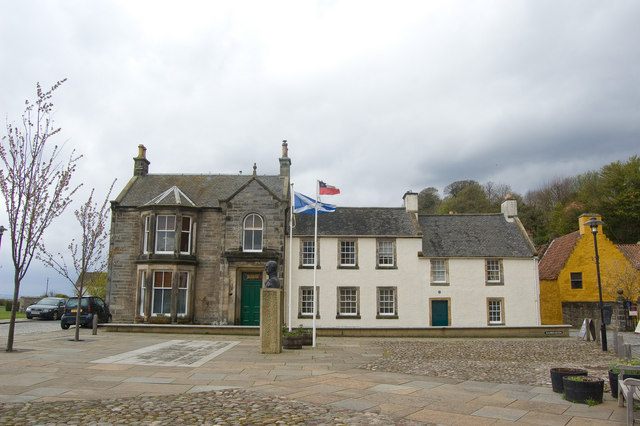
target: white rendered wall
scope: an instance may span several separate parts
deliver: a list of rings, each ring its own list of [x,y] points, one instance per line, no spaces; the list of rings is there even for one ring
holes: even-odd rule
[[[321,238],[319,242],[319,252],[320,267],[317,271],[316,284],[319,288],[319,317],[316,321],[316,327],[374,327],[378,328],[397,327],[430,327],[430,299],[449,299],[451,327],[488,327],[487,298],[504,298],[504,326],[528,326],[539,325],[537,285],[537,264],[535,259],[503,259],[504,285],[485,285],[485,259],[449,259],[449,286],[430,285],[430,260],[417,257],[422,248],[421,238],[396,238],[396,269],[376,269],[376,238],[357,238],[358,269],[338,269],[339,238]],[[312,321],[310,317],[298,318],[298,286],[313,286],[313,269],[299,269],[300,239],[294,237],[292,257],[287,251],[287,259],[292,259],[292,326],[311,327]],[[359,287],[360,318],[337,318],[337,290],[341,287]],[[377,318],[376,287],[397,287],[398,319]],[[288,262],[285,273],[285,306],[288,304]],[[289,320],[288,305],[286,309],[285,322]]]

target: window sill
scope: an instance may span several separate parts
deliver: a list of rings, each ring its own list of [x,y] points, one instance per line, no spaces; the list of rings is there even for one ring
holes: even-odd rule
[[[486,282],[486,286],[504,286],[504,282]]]
[[[300,264],[299,269],[306,269],[310,270],[314,269],[314,266],[312,265],[301,265]],[[319,264],[316,268],[317,270],[321,269],[321,267]]]
[[[338,265],[337,269],[344,269],[349,270],[347,269],[355,270],[359,269],[358,265]]]
[[[336,319],[361,319],[360,315],[344,315],[338,314],[337,316],[336,314]]]
[[[377,314],[376,319],[399,319],[399,317],[397,314],[393,315],[383,315]]]
[[[397,270],[398,268],[397,266],[393,265],[377,265],[376,268],[378,270]]]
[[[299,312],[298,317],[298,319],[313,319],[313,315],[311,314],[300,314]],[[316,314],[316,319],[320,319],[320,315],[318,314]]]
[[[433,286],[450,286],[450,283],[446,282],[431,282],[430,285]]]

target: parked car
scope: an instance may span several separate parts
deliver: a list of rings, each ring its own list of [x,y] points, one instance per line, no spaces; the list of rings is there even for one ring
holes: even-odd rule
[[[39,318],[57,320],[62,316],[67,299],[66,298],[52,297],[46,297],[41,300],[31,305],[26,308],[26,316],[28,319]]]
[[[99,323],[111,322],[111,316],[108,305],[104,301],[102,298],[93,296],[82,297],[80,305],[81,307],[79,322],[80,326],[91,327],[92,325],[94,315],[96,315]],[[74,297],[68,299],[65,305],[63,314],[61,318],[61,329],[68,329],[71,325],[75,325],[78,306],[78,297]]]

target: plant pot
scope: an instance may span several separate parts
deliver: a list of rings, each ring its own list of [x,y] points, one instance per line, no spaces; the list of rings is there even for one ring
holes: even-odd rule
[[[615,398],[619,397],[618,396],[618,373],[613,373],[613,371],[609,369],[608,373],[611,392],[611,395]],[[640,379],[640,374],[624,374],[623,377],[624,379],[629,378],[633,378]]]
[[[581,403],[588,403],[591,401],[595,403],[602,403],[604,387],[604,380],[598,377],[584,376],[565,376],[563,379],[564,394],[567,401]],[[580,380],[571,380],[576,377],[580,377]]]
[[[282,339],[282,347],[285,349],[301,349],[302,347],[302,336],[300,335],[294,335],[292,336],[283,336]]]
[[[302,339],[302,345],[307,346],[311,346],[313,343],[313,337],[311,333],[303,333],[302,335],[301,333]]]
[[[574,368],[551,368],[550,372],[552,387],[553,392],[559,393],[563,393],[563,377],[568,376],[577,376],[575,375],[583,376],[587,376],[588,372],[584,369]]]

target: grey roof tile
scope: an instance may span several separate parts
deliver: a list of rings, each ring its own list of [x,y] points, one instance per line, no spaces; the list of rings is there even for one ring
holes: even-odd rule
[[[535,257],[535,252],[519,226],[516,222],[508,222],[502,214],[455,214],[451,215],[428,215],[418,217],[423,236],[423,257],[442,257],[446,258],[457,257],[516,257],[520,258]]]
[[[318,215],[318,236],[394,236],[417,237],[419,233],[412,223],[411,216],[404,208],[377,208],[355,207],[338,207],[335,212]],[[296,214],[295,218],[294,235],[301,236],[314,236],[314,215]]]
[[[117,199],[121,206],[138,207],[148,203],[168,190],[174,187],[181,191],[194,205],[201,207],[219,207],[219,201],[229,198],[244,185],[255,178],[262,182],[275,196],[282,197],[283,182],[278,175],[200,175],[178,174],[150,174],[145,176],[139,176],[132,178]]]

